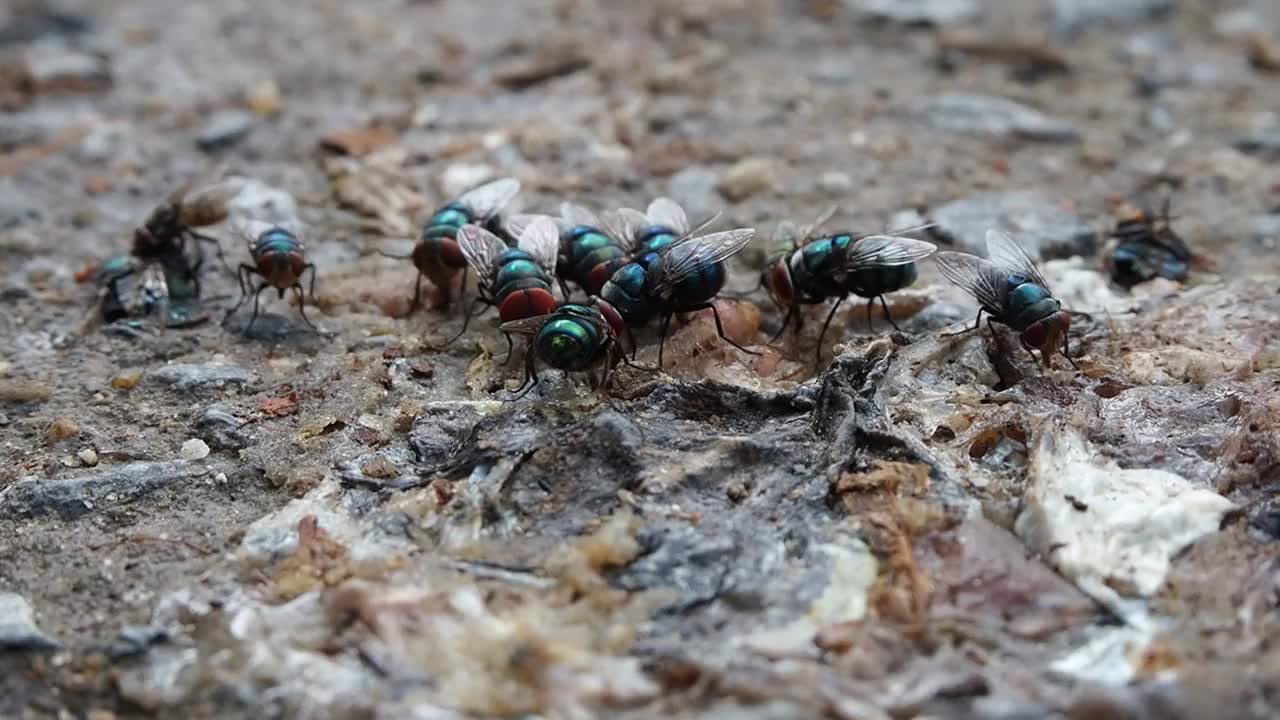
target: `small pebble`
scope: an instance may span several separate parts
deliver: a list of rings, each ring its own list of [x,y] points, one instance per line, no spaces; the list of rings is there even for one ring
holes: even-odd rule
[[[16,403],[35,401],[47,401],[52,392],[48,386],[38,383],[15,381],[0,382],[0,401]]]
[[[465,192],[497,177],[496,170],[491,166],[486,164],[466,163],[455,163],[446,168],[440,177],[440,188],[447,197],[457,197]]]
[[[46,431],[46,438],[51,443],[55,443],[75,436],[79,434],[80,428],[78,424],[71,420],[66,418],[56,418],[51,422]]]
[[[98,454],[91,448],[82,448],[77,454],[77,456],[83,465],[90,467],[96,466],[98,462]]]
[[[854,185],[853,180],[847,173],[836,171],[829,171],[822,174],[818,182],[819,189],[826,193],[833,195],[841,195],[847,193],[852,190]]]
[[[251,113],[243,110],[221,110],[213,113],[208,119],[196,138],[196,145],[205,152],[223,149],[233,145],[245,137],[253,128],[257,122],[257,117]]]
[[[774,163],[766,158],[753,157],[743,159],[729,169],[720,181],[718,188],[723,196],[731,202],[739,202],[746,199],[752,195],[772,187],[776,173]]]
[[[247,106],[257,115],[264,118],[273,117],[279,113],[282,103],[280,89],[277,83],[272,79],[268,78],[257,83],[246,92],[245,98]]]
[[[183,443],[180,453],[180,457],[185,460],[198,460],[206,458],[210,453],[209,447],[205,441],[197,438],[192,438]]]
[[[113,388],[124,390],[129,390],[134,388],[140,381],[143,375],[142,371],[138,370],[131,370],[122,372],[114,377],[111,382]]]
[[[228,482],[228,478],[226,474],[222,472],[218,472],[214,477],[215,483],[220,484],[225,484]]]

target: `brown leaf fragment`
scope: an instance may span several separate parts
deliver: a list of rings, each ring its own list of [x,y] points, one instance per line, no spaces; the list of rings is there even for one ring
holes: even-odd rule
[[[276,397],[268,398],[260,403],[259,409],[265,415],[271,417],[282,417],[292,414],[297,411],[299,402],[299,394],[295,391],[291,391],[286,395]]]
[[[591,66],[592,60],[577,43],[561,43],[547,47],[532,57],[515,65],[502,69],[495,73],[494,80],[498,85],[510,90],[523,90],[548,81],[584,70]]]
[[[1252,67],[1258,70],[1268,73],[1280,72],[1280,40],[1271,35],[1259,32],[1249,36],[1246,45],[1246,55]]]
[[[357,157],[367,155],[394,142],[398,135],[395,129],[385,124],[376,124],[365,127],[332,131],[320,137],[319,144],[321,149],[335,154]]]
[[[271,576],[271,595],[276,601],[285,602],[315,589],[336,586],[354,574],[347,547],[335,540],[320,526],[316,517],[308,514],[299,521],[297,546],[293,553],[280,562]]]

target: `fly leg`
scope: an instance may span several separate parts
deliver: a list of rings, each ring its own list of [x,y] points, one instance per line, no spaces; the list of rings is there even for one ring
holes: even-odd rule
[[[980,308],[976,317],[974,325],[970,328],[951,333],[943,333],[940,337],[953,337],[970,333],[979,329],[985,308]],[[990,319],[989,317],[988,322],[990,328]]]
[[[1063,334],[1063,341],[1062,354],[1076,371],[1080,371],[1079,367],[1073,358],[1069,354],[1069,334]]]
[[[846,297],[843,296],[838,298],[827,315],[819,335],[815,351],[814,361],[815,371],[820,364],[825,334],[835,314]]]
[[[319,334],[319,329],[309,320],[305,314],[305,300],[303,288],[301,283],[295,283],[292,287],[298,298],[300,316],[303,320],[313,331]]]
[[[253,266],[243,263],[239,267],[237,273],[237,278],[241,293],[241,297],[231,309],[224,315],[223,324],[225,324],[245,301],[247,298],[252,284],[251,279],[253,275],[258,270]]]
[[[792,303],[788,308],[782,324],[778,331],[770,338],[769,343],[771,344],[775,343],[783,336],[798,312],[799,303]]]
[[[481,313],[485,306],[493,304],[483,298],[477,298],[477,300],[465,310],[463,324],[461,330],[454,336],[444,343],[445,348],[455,342],[466,333],[470,322],[473,316],[478,313],[477,308],[479,306]]]
[[[508,365],[513,358],[514,350],[514,343],[511,334],[504,332],[503,335],[507,344],[507,353],[505,358],[502,363],[503,366]]]
[[[254,295],[254,303],[252,315],[248,324],[242,332],[243,335],[248,335],[259,313],[260,297],[263,291],[272,286],[264,281],[258,288]]]
[[[663,364],[663,355],[665,346],[665,342],[667,335],[672,314],[667,314],[663,316],[660,326],[660,342],[658,358],[658,370],[661,371]],[[717,325],[719,324],[717,315]]]
[[[525,376],[521,384],[516,390],[514,395],[507,399],[511,401],[518,400],[523,397],[537,385],[539,381],[536,371],[535,362],[535,354],[531,347],[526,351],[525,372]]]
[[[226,259],[221,243],[215,238],[191,229],[187,229],[186,233],[192,238],[198,242],[210,243],[214,248],[216,256],[225,270],[232,273],[232,270]],[[200,253],[199,262],[202,262],[203,258],[202,253]],[[199,251],[199,245],[197,245],[197,251]]]
[[[878,298],[884,313],[885,320],[899,333],[903,333],[901,329],[892,318],[883,293]],[[870,310],[871,301],[869,299],[868,304],[868,309]]]
[[[760,352],[747,349],[743,347],[728,337],[724,332],[721,320],[718,311],[713,303],[708,302],[690,309],[693,311],[708,309],[712,311],[714,320],[719,337],[744,353],[757,356],[761,355]]]
[[[415,290],[409,311],[409,315],[415,312],[421,305],[421,283],[423,276],[421,272],[418,272],[415,279]]]

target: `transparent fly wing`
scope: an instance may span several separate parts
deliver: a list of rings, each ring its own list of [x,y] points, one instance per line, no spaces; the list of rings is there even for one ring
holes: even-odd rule
[[[879,267],[906,265],[926,258],[936,252],[936,246],[930,243],[909,238],[889,235],[871,235],[856,240],[848,253],[845,266],[848,271]]]
[[[973,295],[984,309],[999,318],[1003,312],[1007,274],[986,260],[966,253],[944,251],[934,254],[934,259],[942,273],[949,281]]]
[[[717,212],[709,218],[688,231],[681,236],[682,239],[687,239],[695,236],[719,220],[723,213],[721,212]]]
[[[812,239],[815,235],[839,210],[839,205],[832,205],[821,213],[812,223],[797,230],[798,243],[802,245]]]
[[[551,318],[551,314],[519,319],[502,323],[499,328],[501,332],[513,334],[526,335],[532,336],[537,334],[547,322]]]
[[[502,178],[477,187],[464,193],[458,198],[458,202],[467,207],[478,220],[486,220],[495,215],[515,198],[521,188],[519,181],[513,178]]]
[[[636,243],[638,233],[648,225],[649,220],[643,213],[631,208],[620,208],[612,212],[605,212],[602,218],[605,227],[605,231],[625,248],[633,248]]]
[[[194,227],[202,227],[216,224],[226,219],[229,214],[229,204],[234,197],[240,193],[244,185],[241,179],[228,179],[217,183],[197,186],[185,193],[178,205],[178,224]]]
[[[663,255],[658,265],[652,291],[658,295],[663,295],[686,279],[697,274],[701,268],[707,265],[721,262],[744,248],[754,236],[755,229],[742,228],[689,239],[672,246]]]
[[[793,252],[801,246],[800,229],[792,221],[781,221],[775,229],[770,239],[768,250],[768,258],[773,259],[786,256]]]
[[[560,231],[554,220],[546,216],[539,216],[524,227],[518,239],[518,247],[533,256],[537,264],[549,274],[554,275],[558,257]]]
[[[491,283],[496,262],[509,248],[500,238],[478,225],[466,224],[459,229],[456,237],[461,250],[468,263],[476,273],[481,285],[487,289]]]
[[[1013,273],[1019,274],[1045,289],[1049,291],[1049,286],[1026,253],[1011,236],[1004,232],[989,228],[986,235],[986,240],[988,255],[991,262],[998,267]]]
[[[599,218],[592,212],[584,207],[568,202],[564,202],[561,206],[561,216],[570,226],[585,226],[603,230],[603,225]]]
[[[688,234],[690,230],[687,214],[681,206],[672,199],[665,197],[660,197],[653,200],[649,205],[646,211],[647,221],[655,225],[662,225],[674,230],[676,235],[681,236]]]

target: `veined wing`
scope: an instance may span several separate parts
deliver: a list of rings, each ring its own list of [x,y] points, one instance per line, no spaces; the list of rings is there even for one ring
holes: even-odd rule
[[[228,203],[244,188],[244,179],[228,179],[215,183],[192,187],[184,193],[178,206],[178,220],[180,224],[195,227],[202,227],[217,224],[229,215]]]
[[[500,331],[507,333],[532,336],[537,334],[552,316],[552,314],[546,314],[527,318],[523,318],[503,323],[500,326]]]
[[[519,248],[532,255],[539,266],[550,275],[554,275],[558,259],[560,240],[560,232],[556,223],[552,218],[545,216],[539,216],[526,225],[519,236],[518,243]]]
[[[800,233],[800,229],[792,221],[784,220],[777,225],[770,239],[768,250],[769,259],[775,259],[788,256],[802,245]]]
[[[975,297],[983,308],[997,317],[1003,315],[1005,292],[1007,273],[986,260],[966,253],[943,251],[936,254],[934,258],[942,273],[949,281],[965,290]]]
[[[1020,274],[1048,291],[1050,288],[1029,257],[1013,238],[1006,233],[989,228],[986,235],[987,250],[989,259],[994,265],[1010,272]]]
[[[689,221],[686,213],[682,207],[672,199],[665,197],[660,197],[655,199],[649,204],[645,214],[649,223],[660,225],[673,229],[678,237],[690,233]]]
[[[662,256],[657,269],[653,287],[654,294],[663,295],[684,280],[697,274],[700,268],[709,264],[720,262],[743,249],[755,235],[755,229],[742,228],[689,239],[672,246]]]
[[[646,227],[650,221],[643,213],[631,208],[620,208],[614,211],[604,213],[602,220],[604,224],[604,230],[617,242],[629,250],[636,245],[638,233]]]
[[[585,207],[568,202],[561,203],[561,216],[570,226],[585,226],[603,230],[604,229],[601,221],[596,215]]]
[[[513,178],[501,178],[482,185],[465,192],[458,198],[458,202],[470,209],[473,216],[480,220],[485,220],[493,216],[514,199],[519,192],[521,187],[519,181]]]
[[[821,213],[813,222],[797,229],[797,240],[800,245],[806,244],[813,239],[815,233],[831,219],[839,211],[839,205],[832,205]]]
[[[890,235],[872,235],[857,239],[849,251],[844,267],[849,271],[877,267],[906,265],[928,257],[937,250],[936,246],[930,243],[909,238]]]
[[[477,225],[465,224],[458,230],[457,241],[464,256],[468,263],[475,271],[482,287],[489,290],[498,260],[509,248],[498,236]]]

